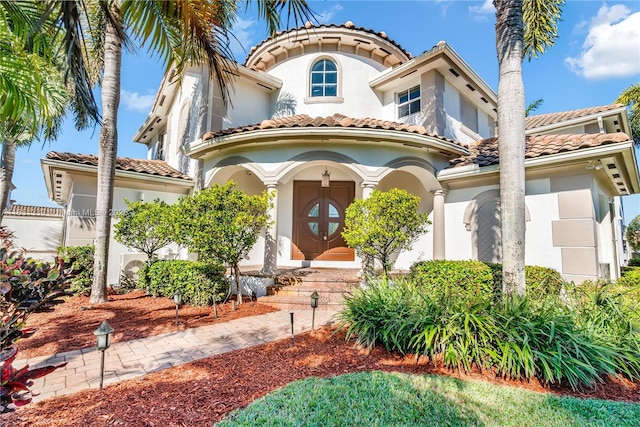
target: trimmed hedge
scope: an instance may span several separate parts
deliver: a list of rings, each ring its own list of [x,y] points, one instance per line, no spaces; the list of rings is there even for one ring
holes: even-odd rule
[[[417,287],[426,290],[435,292],[444,296],[451,295],[476,298],[481,296],[492,297],[494,289],[494,279],[490,266],[480,261],[457,261],[436,260],[432,261],[422,261],[415,264],[410,268],[409,280]]]
[[[75,277],[71,280],[71,285],[69,291],[77,295],[90,295],[91,287],[93,281],[94,265],[94,246],[88,245],[86,246],[70,246],[58,248],[58,256],[62,257],[67,262],[72,262],[71,269],[76,273]]]
[[[487,263],[472,260],[466,261],[447,261],[435,260],[418,262],[411,267],[409,278],[415,285],[421,288],[437,291],[445,295],[454,294],[464,295],[470,298],[475,298],[481,295],[488,297],[501,295],[502,289],[502,265],[497,263]],[[533,301],[540,301],[550,296],[558,296],[565,282],[559,272],[550,268],[537,266],[525,266],[525,273],[527,288],[527,296]]]
[[[139,287],[145,289],[146,285],[144,279],[147,275],[149,282],[149,292],[155,296],[172,298],[177,288],[181,291],[183,303],[200,306],[211,305],[215,302],[220,302],[227,296],[229,289],[229,283],[225,275],[226,270],[222,265],[184,260],[163,260],[155,262],[149,267],[145,265],[141,270],[139,276]]]
[[[559,272],[550,268],[538,266],[525,266],[525,276],[527,296],[533,301],[540,301],[550,296],[558,296],[565,282]],[[489,264],[493,272],[495,288],[497,292],[502,292],[502,265],[498,263]]]

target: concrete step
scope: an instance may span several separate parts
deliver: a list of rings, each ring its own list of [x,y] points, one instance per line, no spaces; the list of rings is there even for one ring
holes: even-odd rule
[[[259,303],[268,305],[281,310],[295,310],[306,309],[311,310],[310,299],[306,297],[286,296],[275,295],[271,296],[266,296],[258,298]],[[342,307],[341,300],[323,300],[319,299],[317,310],[326,310],[339,311]]]
[[[353,288],[359,286],[358,270],[322,269],[301,269],[290,272],[285,272],[276,276],[274,285],[268,286],[266,290],[267,296],[258,298],[259,302],[284,310],[291,309],[311,309],[311,294],[316,291],[319,295],[319,304],[318,309],[340,310],[344,293],[350,293]]]
[[[313,292],[317,292],[320,294],[342,294],[348,292],[359,284],[345,283],[327,283],[321,284],[317,283],[308,284],[291,286],[279,286],[275,285],[267,287],[267,295],[278,295],[282,296],[286,295],[310,297]]]

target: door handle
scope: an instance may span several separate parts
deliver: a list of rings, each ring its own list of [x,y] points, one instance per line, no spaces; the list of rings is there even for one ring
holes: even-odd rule
[[[323,240],[327,240],[327,236],[325,234],[323,237]]]

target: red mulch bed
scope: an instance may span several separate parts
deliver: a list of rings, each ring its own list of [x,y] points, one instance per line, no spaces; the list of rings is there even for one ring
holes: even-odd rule
[[[574,396],[638,402],[640,398],[640,384],[612,378],[592,390],[576,393],[565,387],[545,388],[536,381],[524,382],[497,379],[489,373],[472,373],[466,375],[444,369],[437,363],[430,363],[423,359],[417,364],[414,357],[391,354],[379,348],[368,353],[345,341],[344,334],[327,327],[297,336],[294,345],[287,339],[194,362],[109,386],[102,391],[90,390],[37,403],[18,409],[15,413],[0,415],[0,425],[23,426],[145,426],[208,426],[221,419],[232,410],[244,407],[256,399],[293,381],[311,376],[326,377],[351,372],[374,370],[452,375],[463,379],[477,379],[526,388],[535,391]],[[138,315],[128,317],[128,321],[113,315],[113,325],[124,330],[124,337],[143,337],[145,332],[171,331],[175,311],[158,317],[150,314],[158,299],[140,296],[135,305]],[[63,331],[69,332],[77,330],[73,322],[89,323],[82,320],[85,313],[97,311],[79,311],[80,303],[62,319],[56,317],[57,310],[47,318],[50,332],[40,331],[42,335]],[[243,304],[238,312],[255,310],[261,304]],[[92,333],[101,320],[95,316],[86,329]],[[124,301],[132,301],[130,295],[111,302],[109,306],[118,306]],[[174,307],[170,300],[167,304],[162,312]],[[104,312],[115,314],[112,307]],[[135,333],[129,329],[141,329]],[[143,313],[148,317],[138,318]]]
[[[214,317],[212,307],[197,307],[184,305],[179,308],[179,327],[175,326],[175,305],[171,299],[147,296],[144,291],[135,291],[119,295],[109,295],[109,301],[104,304],[91,304],[88,297],[71,297],[63,304],[54,307],[54,313],[35,313],[29,317],[27,326],[38,328],[38,332],[31,337],[15,344],[20,350],[18,358],[23,359],[38,356],[48,355],[96,346],[96,338],[94,332],[105,319],[116,330],[111,336],[112,342],[125,341],[172,332],[200,326],[204,326],[239,318],[279,311],[269,306],[257,303],[246,303],[238,306],[233,311],[231,302],[217,306],[218,319]]]

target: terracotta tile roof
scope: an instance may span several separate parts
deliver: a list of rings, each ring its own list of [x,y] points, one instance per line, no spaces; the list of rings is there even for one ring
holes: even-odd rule
[[[36,206],[22,205],[13,204],[10,210],[5,210],[4,215],[15,216],[37,216],[42,217],[46,216],[51,217],[62,217],[64,212],[63,208],[51,207]]]
[[[386,32],[382,31],[379,32],[373,29],[368,29],[364,27],[357,27],[351,22],[349,21],[343,24],[325,24],[308,26],[304,25],[299,27],[281,31],[269,38],[264,40],[257,45],[251,48],[243,65],[247,66],[248,60],[252,56],[253,52],[265,43],[284,34],[290,33],[302,30],[307,31],[311,29],[326,28],[341,28],[359,31],[374,35],[386,40],[402,51],[410,60],[412,57],[411,53],[407,51],[397,42],[387,36]]]
[[[583,149],[630,141],[630,137],[624,133],[614,133],[610,134],[570,134],[526,136],[525,159],[529,159]],[[479,165],[480,167],[499,164],[498,149],[498,138],[489,138],[472,143],[469,147],[470,155],[451,160],[449,168],[475,164]]]
[[[588,116],[595,114],[602,113],[618,109],[624,107],[622,104],[613,104],[611,105],[607,105],[574,110],[554,113],[542,114],[530,116],[525,119],[525,128],[528,130],[558,123],[565,121]]]
[[[163,161],[159,160],[153,160],[126,158],[116,158],[116,169],[122,171],[133,172],[151,175],[175,178],[187,180],[192,180],[189,176],[173,168]],[[46,158],[65,162],[88,165],[97,167],[98,163],[98,157],[94,155],[57,152],[52,152],[47,153]]]
[[[430,136],[462,147],[460,143],[438,135],[429,133],[423,126],[401,123],[370,118],[366,118],[356,119],[337,114],[327,117],[317,117],[313,118],[305,114],[265,120],[258,124],[226,129],[215,132],[206,132],[202,140],[206,140],[229,135],[252,131],[269,129],[284,128],[328,128],[333,127],[390,130],[393,131],[413,133],[426,136]]]

